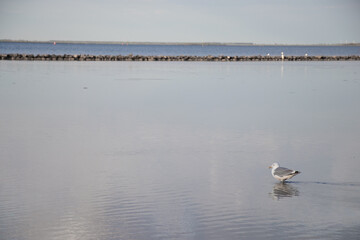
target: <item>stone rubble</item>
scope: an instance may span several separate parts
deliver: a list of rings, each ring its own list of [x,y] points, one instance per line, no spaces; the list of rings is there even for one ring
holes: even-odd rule
[[[46,54],[37,55],[29,54],[0,54],[0,60],[15,60],[19,61],[23,60],[30,61],[203,61],[226,62],[251,61],[360,61],[360,56],[356,55],[350,56],[285,56],[283,60],[281,56],[214,56],[208,55],[210,56],[153,56],[127,55],[119,55],[115,56],[111,55],[84,55],[80,54],[70,55],[66,54],[62,55]]]

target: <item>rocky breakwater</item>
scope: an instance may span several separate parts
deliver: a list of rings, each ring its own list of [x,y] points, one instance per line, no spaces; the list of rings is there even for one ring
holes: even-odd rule
[[[360,61],[360,56],[356,55],[352,56],[284,56],[282,59],[282,56],[213,56],[151,56],[129,55],[116,55],[118,56],[110,55],[67,55],[69,54],[60,55],[40,54],[42,55],[26,54],[0,54],[0,60],[15,60],[19,61],[23,60],[28,61],[207,61],[222,62],[235,61],[233,62],[242,61]]]

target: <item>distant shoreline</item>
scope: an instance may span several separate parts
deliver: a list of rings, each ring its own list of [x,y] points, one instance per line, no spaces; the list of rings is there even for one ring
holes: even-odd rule
[[[277,43],[271,44],[264,44],[245,42],[144,42],[122,41],[79,41],[57,40],[40,41],[30,40],[18,40],[4,39],[0,39],[0,42],[17,43],[34,43],[55,44],[53,43],[60,44],[99,44],[122,45],[183,45],[206,46],[360,46],[360,43],[342,43],[324,44],[326,43],[320,44],[275,44]]]

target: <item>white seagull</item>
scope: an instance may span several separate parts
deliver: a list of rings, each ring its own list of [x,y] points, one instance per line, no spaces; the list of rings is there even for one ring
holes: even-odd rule
[[[279,180],[282,182],[286,181],[286,180],[290,179],[300,173],[301,172],[293,170],[282,167],[280,167],[279,163],[275,162],[270,166],[268,167],[272,169],[271,171],[272,175],[275,179]]]

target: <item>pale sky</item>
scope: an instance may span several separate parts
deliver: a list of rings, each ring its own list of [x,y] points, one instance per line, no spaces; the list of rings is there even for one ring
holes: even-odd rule
[[[0,39],[25,40],[60,40],[89,41],[139,41],[162,42],[237,42],[302,44],[360,42],[360,0],[217,0],[73,0],[0,0]]]

